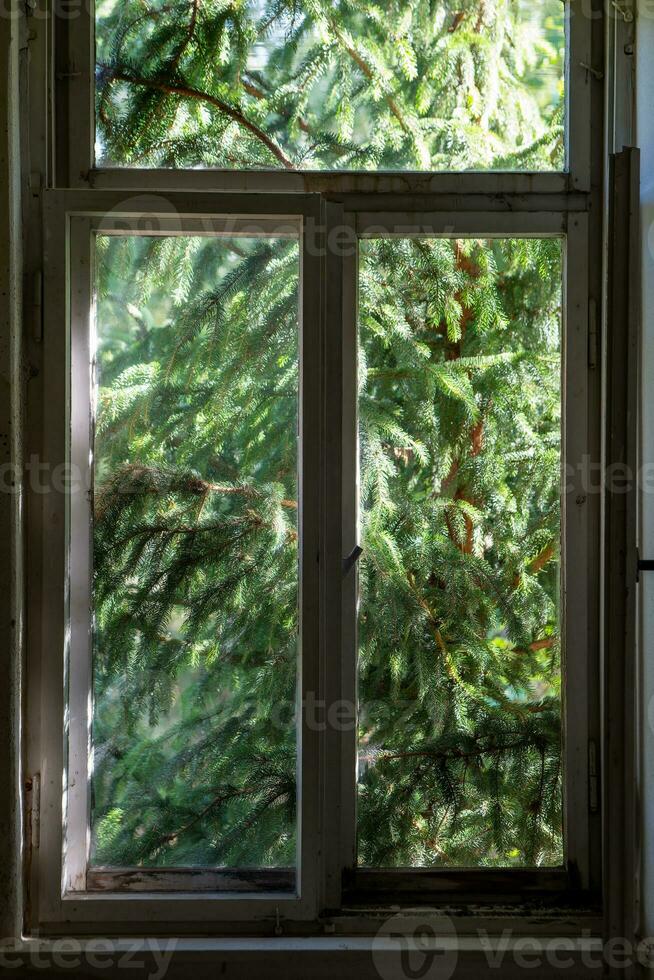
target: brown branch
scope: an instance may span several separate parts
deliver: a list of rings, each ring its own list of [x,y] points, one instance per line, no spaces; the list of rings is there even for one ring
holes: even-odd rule
[[[331,18],[330,25],[338,41],[368,79],[374,82],[374,73],[365,60],[360,56],[356,50],[349,45],[343,36],[336,22]],[[399,106],[395,100],[390,94],[386,94],[384,97],[392,113],[396,118],[405,133],[411,134],[411,130],[405,120],[402,112]]]
[[[545,547],[532,561],[527,567],[528,571],[534,574],[538,573],[552,558],[554,555],[554,543],[552,542]]]
[[[548,649],[552,648],[557,638],[555,637],[551,637],[543,639],[530,644],[529,649],[534,652],[538,652],[539,650]]]
[[[544,649],[551,649],[558,641],[558,636],[552,636],[532,642],[527,648],[516,647],[512,649],[512,654],[526,654],[528,651],[537,652]]]
[[[215,493],[229,495],[240,495],[249,498],[256,499],[260,497],[260,493],[252,487],[242,486],[228,486],[212,483],[197,477],[191,477],[184,487],[177,488],[177,492],[206,496],[210,493]],[[105,499],[110,498],[115,494],[114,488],[115,480],[104,487],[99,488],[95,495],[95,516],[98,521],[103,519],[106,508]],[[118,494],[135,492],[139,495],[158,495],[159,491],[155,486],[139,487],[136,491],[122,489],[122,485],[118,490]],[[137,465],[132,465],[123,470],[121,476],[127,472],[140,476],[153,470],[149,467],[141,467]],[[280,506],[286,509],[298,510],[298,505],[297,501],[285,498],[280,501]],[[165,492],[170,492],[168,487]]]
[[[410,570],[407,574],[407,580],[414,597],[427,616],[430,628],[438,649],[443,658],[445,668],[451,680],[465,690],[468,695],[478,699],[483,696],[477,693],[471,693],[469,685],[462,683],[460,678],[450,659],[450,654],[438,621],[432,609],[424,596],[422,596],[417,586],[414,574]],[[505,697],[498,691],[494,691],[493,696],[501,699],[502,709],[520,717],[525,713],[539,713],[546,709],[540,704],[521,704],[513,702]],[[553,637],[545,640],[537,641],[529,647],[533,650],[544,649],[553,645],[557,638]]]
[[[240,79],[240,83],[247,93],[258,100],[269,98],[269,94],[256,86],[251,82],[244,79]],[[304,119],[298,117],[298,124],[301,130],[307,134],[311,134],[311,129]],[[292,118],[289,112],[279,112],[287,119]]]
[[[201,480],[197,480],[193,482],[195,491],[197,486],[201,492],[210,493],[235,494],[239,494],[251,497],[260,497],[260,492],[250,487],[220,485]],[[281,506],[288,509],[298,509],[297,501],[287,499],[283,499],[279,502]]]
[[[417,750],[384,755],[380,755],[380,761],[393,761],[408,758],[413,758],[424,757],[438,759],[455,758],[459,758],[463,760],[474,758],[485,755],[490,755],[504,752],[511,751],[524,745],[524,741],[521,741],[499,746],[491,746],[470,752],[464,752],[458,749],[454,749],[447,751],[423,750]]]
[[[178,95],[184,98],[205,102],[213,106],[255,136],[283,165],[287,170],[295,170],[296,167],[274,140],[255,124],[246,117],[239,109],[208,93],[182,84],[175,84],[159,80],[138,77],[120,69],[107,65],[99,65],[100,68],[110,74],[113,79],[135,85],[140,85],[170,95]]]
[[[473,458],[477,456],[482,452],[484,444],[484,420],[482,416],[473,427],[471,431],[471,441],[472,445],[471,450],[471,455]]]
[[[172,62],[172,72],[177,69],[183,56],[194,37],[197,21],[199,6],[199,0],[192,0],[192,9],[191,16],[187,30],[186,36]]]
[[[555,551],[555,547],[554,542],[550,542],[526,567],[526,571],[532,574],[536,574],[554,557]],[[517,589],[521,583],[523,573],[520,572],[515,575],[512,584],[513,589]]]
[[[448,654],[447,646],[440,630],[439,623],[431,607],[425,598],[420,592],[417,586],[413,573],[410,570],[407,574],[407,581],[416,600],[427,616],[434,639],[441,654],[446,655]]]
[[[460,339],[447,345],[445,355],[447,361],[459,360],[462,355],[462,347],[469,324],[473,318],[473,311],[462,303],[462,290],[457,290],[454,295],[457,302],[461,305],[462,311],[460,322]],[[445,519],[450,539],[463,554],[472,554],[474,541],[474,522],[469,514],[464,514],[465,536],[463,542],[459,538],[451,516],[446,509]],[[478,264],[472,259],[464,254],[461,240],[455,240],[455,268],[473,279],[479,278],[480,272]],[[475,458],[483,451],[484,439],[484,420],[482,416],[470,430],[470,457]],[[473,506],[478,506],[478,502],[471,496],[466,486],[461,486],[455,491],[454,500],[463,501]],[[446,486],[454,480],[460,468],[461,460],[456,458],[452,463],[449,473],[442,486]],[[447,338],[447,327],[444,322],[440,327]]]
[[[185,825],[178,830],[161,836],[152,847],[151,850],[157,850],[161,847],[178,839],[180,835],[184,834],[200,821],[213,809],[220,806],[224,803],[239,796],[251,795],[257,792],[256,787],[238,790],[236,789],[216,795],[207,806],[197,814]]]

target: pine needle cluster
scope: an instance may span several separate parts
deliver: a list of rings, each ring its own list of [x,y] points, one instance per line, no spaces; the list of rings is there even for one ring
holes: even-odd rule
[[[561,169],[563,159],[564,6],[560,0],[253,0],[152,0],[148,2],[104,0],[99,5],[97,40],[97,114],[101,152],[104,163],[139,166],[367,170]]]

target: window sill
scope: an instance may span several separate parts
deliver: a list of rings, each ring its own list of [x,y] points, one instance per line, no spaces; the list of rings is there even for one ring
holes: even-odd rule
[[[416,973],[407,969],[406,956],[423,957],[423,965],[433,964],[423,976],[437,975],[439,979],[496,977],[500,968],[502,978],[525,976],[523,971],[538,968],[538,977],[560,977],[561,969],[573,970],[575,978],[601,976],[604,968],[603,942],[585,931],[576,935],[494,935],[426,937],[424,932],[400,941],[396,935],[350,936],[187,939],[154,939],[26,940],[13,947],[4,946],[1,953],[4,966],[33,968],[77,975],[81,967],[85,976],[124,977],[149,975],[152,980],[181,980],[192,968],[194,980],[204,980],[225,972],[234,980],[259,974],[269,980],[301,980],[333,977],[335,967],[341,980],[405,980]]]

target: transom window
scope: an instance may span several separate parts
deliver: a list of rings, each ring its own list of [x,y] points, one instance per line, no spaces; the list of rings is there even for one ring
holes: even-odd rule
[[[564,163],[566,5],[560,0],[513,0],[509,2],[394,0],[390,3],[319,0],[315,3],[237,2],[127,3],[103,0],[96,9],[96,155],[100,165],[322,170],[561,170]]]
[[[34,918],[44,932],[103,925],[115,932],[153,922],[178,932],[320,928],[370,906],[530,899],[559,906],[591,899],[599,884],[599,815],[588,784],[596,739],[599,502],[588,493],[585,474],[599,455],[599,387],[592,342],[601,255],[591,176],[602,152],[590,120],[602,101],[593,91],[593,24],[574,0],[465,2],[147,2],[96,0],[95,9],[54,24],[53,185],[45,195],[43,446],[49,464],[66,467],[66,492],[39,495],[46,590],[33,583],[46,628],[32,636],[31,718],[39,733],[30,742],[28,768],[41,776],[40,847],[31,870]]]

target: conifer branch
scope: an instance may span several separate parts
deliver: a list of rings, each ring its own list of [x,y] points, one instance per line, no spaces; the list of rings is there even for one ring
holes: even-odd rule
[[[170,95],[177,95],[184,98],[200,101],[213,106],[256,137],[287,170],[296,170],[295,166],[275,141],[259,127],[245,116],[239,109],[227,103],[223,100],[206,92],[181,83],[177,83],[161,79],[140,77],[116,66],[102,64],[98,66],[114,80],[148,88]]]
[[[375,76],[373,71],[362,56],[347,42],[333,17],[330,21],[330,25],[336,38],[347,53],[357,65],[368,80],[374,81]],[[412,133],[397,102],[390,93],[386,93],[384,97],[386,102],[392,113],[398,121],[404,132],[411,136]]]

